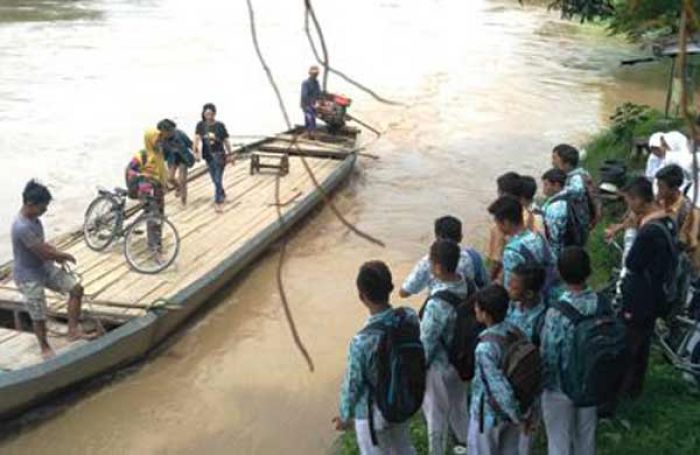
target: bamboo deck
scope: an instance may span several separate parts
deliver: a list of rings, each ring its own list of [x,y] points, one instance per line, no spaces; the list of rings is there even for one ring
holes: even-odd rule
[[[167,299],[188,285],[205,276],[209,270],[243,245],[264,228],[277,222],[274,191],[276,175],[268,173],[250,175],[248,159],[243,159],[225,169],[224,184],[228,198],[223,215],[216,213],[213,204],[213,185],[207,173],[190,180],[188,188],[188,204],[184,209],[172,191],[166,195],[166,214],[178,230],[181,239],[180,252],[174,264],[158,275],[144,275],[131,270],[124,257],[122,241],[118,241],[102,253],[89,250],[79,233],[59,246],[77,258],[76,271],[81,275],[86,294],[83,311],[118,324],[146,313],[144,307],[159,299]],[[302,197],[316,189],[298,157],[291,156],[290,161],[290,172],[280,180],[280,198],[283,213],[292,209]],[[15,289],[11,277],[6,277],[0,283],[0,307],[22,309],[20,295]],[[319,182],[325,179],[343,163],[335,159],[307,157],[307,161]],[[46,291],[50,315],[66,317],[66,297]]]

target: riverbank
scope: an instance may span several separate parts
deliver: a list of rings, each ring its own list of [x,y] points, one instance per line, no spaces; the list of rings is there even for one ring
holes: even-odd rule
[[[675,455],[697,453],[700,449],[700,435],[696,432],[700,425],[700,394],[696,388],[683,380],[680,373],[665,361],[656,349],[653,354],[643,396],[638,402],[622,404],[615,420],[599,422],[597,437],[597,454],[634,455],[646,453]],[[676,119],[666,120],[659,111],[629,107],[619,109],[610,126],[591,138],[584,146],[587,156],[584,164],[597,181],[599,177],[599,168],[605,160],[614,159],[626,162],[631,172],[642,172],[646,158],[634,158],[631,153],[631,145],[634,138],[643,137],[662,129],[666,130],[679,127],[681,122]],[[594,273],[591,282],[598,289],[608,281],[613,267],[619,263],[619,257],[603,240],[603,229],[619,215],[619,205],[606,208],[603,221],[592,234],[588,247],[593,263]],[[411,422],[411,437],[419,454],[427,454],[427,434],[423,419],[420,414]],[[348,432],[338,439],[333,451],[340,455],[358,455],[354,433]],[[544,431],[540,428],[534,453],[546,454]]]

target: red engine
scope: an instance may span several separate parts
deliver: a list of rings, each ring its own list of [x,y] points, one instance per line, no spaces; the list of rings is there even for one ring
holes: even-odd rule
[[[344,127],[346,117],[347,109],[350,105],[352,101],[350,98],[340,95],[329,93],[324,93],[318,103],[316,111],[318,118],[325,122],[330,133],[335,133]]]

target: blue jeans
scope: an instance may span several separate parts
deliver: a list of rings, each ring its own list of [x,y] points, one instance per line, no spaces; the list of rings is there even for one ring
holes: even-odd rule
[[[305,128],[307,132],[313,132],[316,128],[316,111],[314,107],[311,106],[304,108]]]
[[[223,175],[225,164],[225,156],[220,153],[215,153],[207,162],[208,170],[215,187],[215,203],[222,203],[226,195],[223,186]]]

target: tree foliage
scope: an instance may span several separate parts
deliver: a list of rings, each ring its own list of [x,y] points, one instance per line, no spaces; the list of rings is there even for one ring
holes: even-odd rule
[[[684,0],[552,0],[549,5],[549,9],[558,9],[564,19],[577,19],[583,22],[604,19],[608,21],[610,30],[617,34],[626,34],[631,38],[637,40],[645,38],[657,38],[678,34],[682,7]],[[700,0],[692,0],[694,15],[688,18],[690,32],[700,30],[700,23],[698,19],[698,12],[700,12]],[[519,0],[522,4],[525,0]]]

